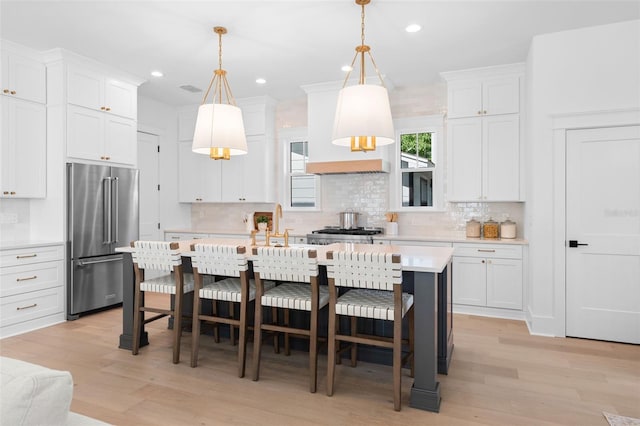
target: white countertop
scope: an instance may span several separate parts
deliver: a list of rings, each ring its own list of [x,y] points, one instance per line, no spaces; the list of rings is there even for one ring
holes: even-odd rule
[[[0,242],[0,250],[8,250],[29,248],[51,246],[62,245],[65,243],[61,241],[54,241],[32,240],[24,240],[4,241],[4,240]]]
[[[317,246],[292,244],[291,247],[313,247],[317,252],[319,264],[326,265],[326,252],[331,250],[338,251],[362,251],[382,253],[396,253],[401,255],[403,270],[418,272],[430,272],[439,273],[443,271],[452,258],[454,249],[447,247],[434,247],[403,245],[379,245],[344,243],[336,243],[334,244]],[[207,244],[234,245],[244,246],[250,249],[251,245],[251,239],[225,238],[203,238],[205,239],[177,241],[181,254],[186,257],[191,255],[190,247],[191,243]],[[132,247],[118,247],[116,252],[133,252]],[[249,257],[252,258],[249,249]]]
[[[464,236],[446,236],[402,235],[396,235],[380,234],[372,236],[374,240],[414,241],[425,242],[439,242],[462,243],[498,244],[528,245],[528,241],[520,238],[512,239],[494,239],[472,238],[468,238]],[[229,236],[249,235],[249,232],[240,231],[236,232],[226,232],[207,230],[179,229],[169,229],[164,232],[171,233],[200,234],[231,235]],[[290,236],[306,236],[306,234],[291,232]]]

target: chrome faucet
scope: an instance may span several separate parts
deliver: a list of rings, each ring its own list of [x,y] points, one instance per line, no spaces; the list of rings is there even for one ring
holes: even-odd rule
[[[282,207],[280,203],[276,203],[275,209],[274,220],[274,234],[270,235],[277,237],[282,236],[279,232],[279,219],[282,218],[283,213],[282,212]]]

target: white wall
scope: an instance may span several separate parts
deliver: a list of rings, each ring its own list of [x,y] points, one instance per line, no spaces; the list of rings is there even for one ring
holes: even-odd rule
[[[552,171],[554,156],[552,129],[552,115],[640,108],[640,20],[632,21],[537,36],[533,39],[527,60],[527,123],[526,127],[527,201],[525,216],[526,236],[530,242],[529,287],[527,309],[530,328],[535,333],[557,335],[564,329],[564,307],[555,294],[559,286],[564,286],[564,282],[554,282],[554,263],[563,256],[564,246],[553,241],[564,241],[564,236],[555,236],[554,229],[554,177]]]
[[[161,230],[180,228],[190,225],[190,206],[178,203],[178,181],[177,108],[164,104],[153,99],[139,96],[138,101],[138,130],[158,135],[160,146],[159,183],[161,188],[159,202]]]

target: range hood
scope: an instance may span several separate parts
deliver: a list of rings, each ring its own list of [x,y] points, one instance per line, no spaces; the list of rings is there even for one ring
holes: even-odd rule
[[[389,173],[389,163],[382,159],[369,159],[367,160],[330,161],[322,162],[313,162],[307,163],[306,168],[307,173],[323,175],[326,174],[337,174],[360,173]]]

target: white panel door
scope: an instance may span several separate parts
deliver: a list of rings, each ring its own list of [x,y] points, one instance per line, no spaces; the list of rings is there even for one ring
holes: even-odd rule
[[[492,258],[486,260],[487,264],[487,306],[492,307],[522,310],[522,260],[518,259],[506,259]]]
[[[129,119],[112,116],[108,114],[103,114],[105,131],[105,145],[104,149],[105,159],[113,162],[132,165],[136,165],[136,158],[137,154],[136,141],[137,125],[135,121]]]
[[[483,144],[482,159],[483,169],[482,173],[483,195],[483,201],[514,201],[520,199],[520,193],[519,131],[519,115],[514,114],[489,116],[482,119]]]
[[[105,107],[109,113],[135,119],[137,115],[137,88],[133,85],[128,84],[117,80],[107,78],[105,82]]]
[[[137,144],[139,176],[139,203],[140,207],[139,216],[139,231],[141,240],[151,240],[158,241],[162,240],[158,226],[160,222],[159,211],[159,158],[158,147],[159,145],[158,136],[146,133],[138,132]]]
[[[45,105],[26,101],[16,100],[10,103],[9,114],[9,143],[14,144],[14,162],[12,166],[14,171],[14,189],[17,197],[28,198],[44,198],[46,194],[46,156],[47,152],[46,141],[46,110]]]
[[[104,126],[103,113],[90,109],[70,105],[67,109],[68,132],[67,139],[67,156],[92,160],[102,160],[105,155],[104,150]]]
[[[640,126],[624,127],[569,131],[567,136],[566,199],[566,335],[571,336],[640,344]]]
[[[482,120],[474,118],[466,118],[464,119],[453,119],[448,121],[448,136],[449,142],[447,154],[449,158],[448,195],[449,201],[459,200],[466,201],[480,201],[482,196]]]
[[[481,306],[486,306],[486,260],[482,258],[464,257],[453,257],[453,268],[455,276],[452,292],[452,299],[453,303],[458,304]]]
[[[3,74],[3,85],[2,89],[6,89],[10,90],[11,95],[18,98],[42,103],[46,103],[46,82],[45,65],[41,62],[16,54],[6,54],[7,68],[7,82]]]
[[[517,77],[506,77],[486,80],[483,84],[483,92],[482,97],[483,103],[482,108],[483,115],[491,115],[513,113],[519,112],[519,102],[520,98],[519,91],[519,78]]]
[[[102,75],[88,70],[77,69],[69,66],[67,76],[67,101],[69,103],[97,110],[104,108],[104,79]]]
[[[222,202],[238,202],[245,201],[245,168],[246,156],[254,154],[250,152],[248,154],[236,156],[232,156],[229,160],[218,160],[221,164],[221,198]]]

